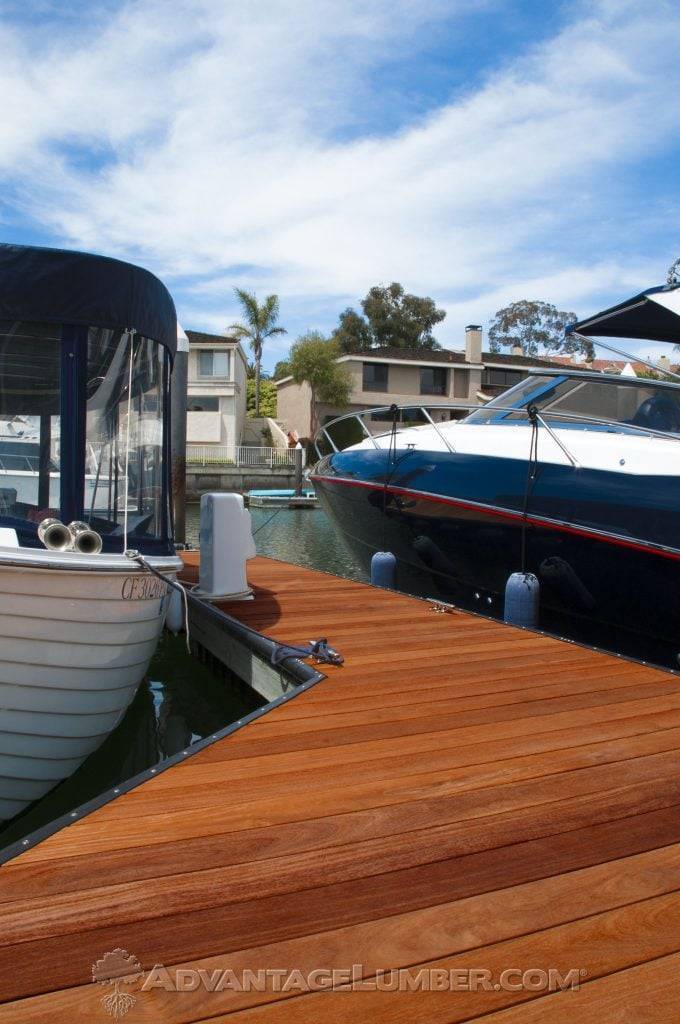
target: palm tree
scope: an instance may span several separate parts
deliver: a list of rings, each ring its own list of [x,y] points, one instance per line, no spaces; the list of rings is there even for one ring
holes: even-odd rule
[[[268,295],[260,305],[255,294],[240,288],[235,288],[235,293],[242,307],[244,323],[236,323],[227,329],[230,333],[240,339],[247,339],[254,354],[255,368],[255,416],[259,418],[261,365],[263,342],[271,336],[288,333],[284,328],[276,325],[279,314],[279,300],[277,295]]]

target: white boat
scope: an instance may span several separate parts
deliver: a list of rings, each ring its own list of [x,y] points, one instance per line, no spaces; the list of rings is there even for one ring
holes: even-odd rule
[[[162,629],[168,600],[168,586],[122,554],[86,556],[75,553],[0,547],[0,820],[11,818],[73,772],[119,723],[146,672]],[[180,559],[148,559],[160,571],[174,575],[181,567]]]
[[[171,365],[177,338],[174,304],[163,285],[141,268],[86,254],[0,244],[0,439],[6,464],[0,467],[0,822],[13,817],[77,769],[119,723],[146,672],[162,629],[169,598],[169,584],[183,565],[174,550],[169,523],[168,397]]]

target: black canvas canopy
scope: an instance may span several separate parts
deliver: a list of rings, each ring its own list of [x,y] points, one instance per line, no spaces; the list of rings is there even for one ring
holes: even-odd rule
[[[114,329],[134,328],[139,334],[164,345],[173,359],[177,346],[177,324],[174,303],[166,287],[149,271],[116,259],[82,252],[0,243],[0,321],[27,321],[92,326]]]
[[[613,337],[674,343],[680,343],[680,286],[661,286],[647,291],[575,324],[566,330],[594,337]]]

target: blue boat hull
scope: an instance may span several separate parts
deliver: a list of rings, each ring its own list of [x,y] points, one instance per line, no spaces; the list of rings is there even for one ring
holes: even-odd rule
[[[400,590],[444,600],[500,618],[503,612],[503,593],[508,576],[521,568],[522,532],[526,542],[525,567],[541,581],[541,627],[562,636],[675,668],[680,644],[680,490],[669,477],[640,477],[553,465],[540,466],[531,484],[526,519],[523,513],[527,480],[527,463],[499,458],[418,452],[398,452],[387,474],[385,451],[351,450],[322,459],[312,477],[321,502],[339,527],[354,553],[367,567],[375,550],[390,550],[397,556],[397,585]]]

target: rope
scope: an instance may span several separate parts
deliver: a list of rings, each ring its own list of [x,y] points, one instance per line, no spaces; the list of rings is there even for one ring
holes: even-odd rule
[[[537,449],[538,437],[538,411],[536,405],[530,404],[527,408],[527,414],[532,426],[530,442],[527,477],[525,487],[522,514],[521,541],[521,554],[520,561],[522,573],[526,573],[526,537],[528,522],[528,510],[531,491],[536,477],[538,466],[538,453]]]
[[[126,553],[128,548],[128,508],[129,486],[129,463],[130,441],[130,432],[132,397],[133,360],[134,350],[134,329],[128,329],[130,341],[130,350],[128,378],[127,418],[126,429],[125,454],[124,511],[123,534],[123,553]]]
[[[170,579],[165,575],[157,570],[136,550],[126,550],[125,555],[140,565],[147,571],[161,580],[171,588],[177,590],[181,595],[183,601],[184,613],[185,637],[186,645],[188,653],[191,654],[189,621],[188,600],[186,589],[182,584],[174,580]]]
[[[253,537],[269,524],[286,506],[282,506],[277,508],[275,512],[263,523],[255,530],[251,532]]]
[[[270,660],[272,665],[277,666],[287,659],[293,657],[304,659],[311,657],[318,663],[340,665],[344,664],[344,657],[335,649],[330,647],[326,638],[315,641],[309,641],[309,645],[292,645],[280,644],[273,640],[276,645],[271,653]]]
[[[387,542],[386,537],[386,515],[388,488],[396,467],[397,435],[397,425],[399,414],[399,409],[397,405],[393,403],[390,407],[390,411],[392,415],[392,422],[389,442],[387,452],[387,464],[384,478],[382,512],[382,550],[385,551]],[[392,468],[390,471],[390,466],[393,462]]]

